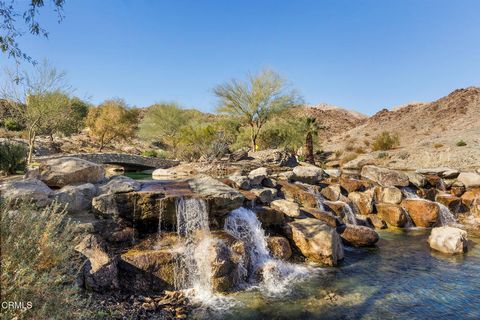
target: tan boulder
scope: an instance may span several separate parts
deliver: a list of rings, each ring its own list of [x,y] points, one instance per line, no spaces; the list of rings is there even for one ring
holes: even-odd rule
[[[368,179],[373,181],[385,187],[399,186],[400,187],[409,185],[409,178],[405,173],[385,168],[371,165],[367,165],[362,168],[361,172],[361,176]]]
[[[365,226],[347,224],[345,229],[340,235],[342,239],[346,241],[348,244],[359,247],[368,246],[373,246],[377,241],[378,243],[379,238],[378,234],[372,229]]]
[[[473,172],[461,172],[457,178],[457,181],[461,182],[467,189],[475,187],[480,187],[480,174]]]
[[[38,179],[44,182],[49,186],[54,187],[63,187],[67,185],[70,185],[86,183],[98,183],[104,180],[105,175],[105,171],[102,165],[99,165],[82,159],[71,157],[64,157],[60,158],[52,159],[41,163],[39,167]]]
[[[338,261],[343,259],[344,252],[340,237],[336,231],[325,223],[313,218],[307,218],[294,221],[289,223],[290,231],[288,235],[294,244],[307,259],[314,262],[318,262],[323,264],[332,266],[337,265]]]
[[[439,206],[435,202],[423,199],[404,199],[401,204],[401,207],[408,212],[415,226],[420,227],[433,227],[439,220]]]
[[[346,190],[348,193],[358,191],[364,191],[366,187],[366,182],[362,180],[356,179],[346,176],[341,176],[339,181],[342,188]]]
[[[369,214],[367,217],[367,222],[368,222],[376,228],[374,229],[383,229],[387,228],[387,223],[380,217],[376,214]]]
[[[308,188],[304,186],[299,184],[295,184],[284,181],[278,181],[279,185],[281,186],[281,190],[285,198],[286,199],[298,203],[300,206],[316,208],[318,205],[317,198]]]
[[[468,208],[464,205],[461,198],[448,193],[440,193],[436,195],[436,199],[435,200],[440,203],[447,207],[452,213],[460,213],[467,212]]]
[[[302,208],[301,210],[303,214],[307,215],[305,216],[310,216],[322,221],[332,227],[337,227],[344,224],[343,223],[337,216],[336,216],[332,213],[324,211],[314,208]]]
[[[397,204],[401,203],[403,197],[402,192],[401,190],[395,187],[377,187],[373,190],[375,190],[375,201],[378,202],[384,203]]]
[[[407,222],[407,218],[406,214],[401,206],[395,204],[381,203],[375,204],[377,212],[378,217],[385,221],[389,225],[395,227],[404,227]]]
[[[277,199],[279,200],[275,200],[270,203],[270,207],[275,210],[281,212],[287,216],[295,218],[301,216],[300,209],[298,204],[292,201],[281,199]]]
[[[285,220],[284,218],[284,214],[283,213],[266,206],[255,206],[254,210],[258,219],[261,223],[263,229],[275,226],[279,226],[283,225]]]
[[[372,189],[362,192],[353,192],[348,195],[348,197],[352,202],[358,213],[362,215],[367,215],[373,212],[373,197],[374,193]]]
[[[476,199],[480,199],[480,188],[473,188],[471,189],[466,191],[461,197],[462,201],[467,207],[471,208],[472,205]]]
[[[277,236],[271,236],[267,238],[267,242],[269,250],[272,256],[275,258],[283,260],[288,260],[292,255],[292,251],[289,242],[285,237]]]
[[[339,200],[340,196],[342,195],[340,185],[336,184],[332,184],[322,189],[320,193],[321,193],[323,197],[331,201],[335,201]]]

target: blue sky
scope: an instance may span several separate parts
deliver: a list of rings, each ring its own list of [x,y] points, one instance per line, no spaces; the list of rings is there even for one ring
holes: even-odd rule
[[[65,20],[58,25],[53,14],[44,12],[41,19],[50,34],[48,39],[27,36],[21,40],[22,48],[38,60],[48,58],[52,64],[67,71],[69,80],[80,97],[88,97],[94,104],[113,97],[123,97],[129,104],[142,107],[163,101],[175,101],[186,107],[193,107],[206,111],[214,111],[217,102],[211,91],[214,86],[233,78],[242,78],[249,72],[256,72],[264,67],[274,69],[287,79],[304,97],[306,102],[314,104],[324,102],[371,114],[383,108],[414,101],[430,101],[445,95],[454,89],[480,84],[480,1],[406,0],[342,0],[332,1],[270,0],[242,1],[172,0],[168,1],[126,0],[66,0]],[[12,65],[12,61],[1,55],[0,67]]]

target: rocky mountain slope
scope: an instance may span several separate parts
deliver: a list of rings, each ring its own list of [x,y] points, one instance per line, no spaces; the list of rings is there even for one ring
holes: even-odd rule
[[[383,162],[399,169],[409,169],[421,167],[448,166],[460,168],[477,168],[480,164],[480,88],[473,87],[458,89],[446,96],[430,103],[415,103],[390,111],[385,108],[353,128],[339,134],[332,132],[334,136],[324,144],[324,148],[329,151],[363,149],[368,152],[371,144],[375,137],[383,131],[398,134],[400,141],[399,147],[394,150],[388,152],[388,156],[384,156]],[[358,157],[355,161],[373,161],[378,156],[379,151]]]

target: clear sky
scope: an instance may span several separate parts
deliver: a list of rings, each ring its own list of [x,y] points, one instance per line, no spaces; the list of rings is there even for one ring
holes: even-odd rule
[[[48,39],[25,37],[21,42],[22,48],[39,61],[47,57],[52,64],[67,71],[69,79],[79,97],[90,97],[90,102],[97,103],[112,97],[123,97],[129,104],[142,107],[163,101],[175,101],[186,107],[193,107],[206,111],[213,111],[217,103],[211,91],[214,86],[232,78],[242,78],[249,72],[255,72],[266,67],[276,70],[298,89],[308,103],[314,104],[324,102],[371,114],[382,108],[414,101],[430,101],[445,95],[456,88],[480,85],[480,0],[333,0],[329,1],[271,0],[168,0],[159,1],[149,0],[66,0],[64,21],[58,25],[53,14],[42,13],[42,20],[50,34]],[[5,55],[0,55],[0,68],[13,64]]]

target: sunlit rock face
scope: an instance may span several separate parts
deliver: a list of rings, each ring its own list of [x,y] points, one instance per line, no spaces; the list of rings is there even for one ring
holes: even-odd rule
[[[467,232],[458,228],[447,226],[442,227],[433,228],[430,236],[428,239],[429,244],[432,249],[445,253],[451,254],[460,253],[466,252],[468,247],[468,241]]]

